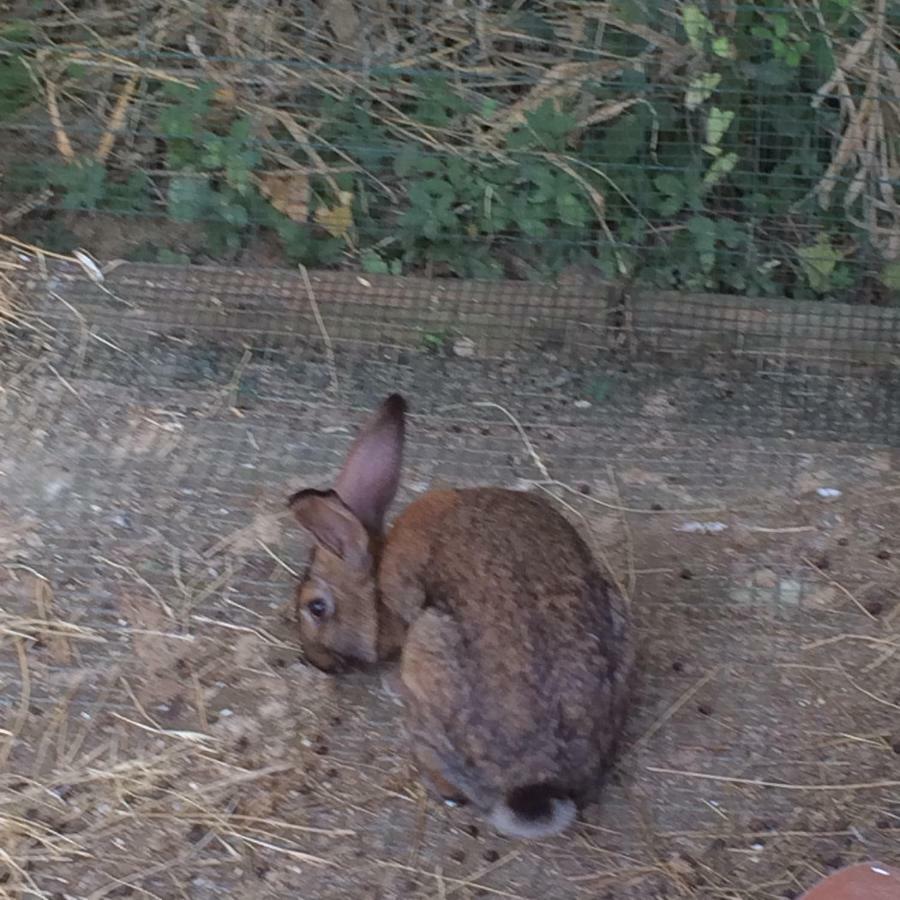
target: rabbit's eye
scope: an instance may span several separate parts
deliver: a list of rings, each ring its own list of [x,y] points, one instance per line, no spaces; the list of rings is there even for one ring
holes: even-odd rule
[[[328,604],[324,598],[315,598],[307,604],[306,609],[313,618],[320,619],[324,618],[328,611]]]

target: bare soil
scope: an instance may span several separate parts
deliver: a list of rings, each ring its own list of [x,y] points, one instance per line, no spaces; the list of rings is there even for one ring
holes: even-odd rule
[[[534,348],[498,363],[425,351],[336,348],[339,394],[330,390],[333,374],[316,341],[265,353],[183,332],[171,337],[99,329],[33,297],[35,340],[26,329],[5,339],[0,386],[0,887],[12,897],[536,898],[793,898],[825,872],[866,857],[900,864],[900,545],[900,455],[896,409],[876,379],[809,380],[719,371],[622,366],[620,360],[575,361]],[[292,584],[306,557],[305,537],[283,515],[283,498],[299,485],[327,485],[365,408],[393,388],[408,392],[414,408],[402,503],[431,485],[491,483],[554,492],[631,594],[641,648],[640,683],[621,760],[603,795],[568,835],[530,844],[501,839],[466,809],[441,808],[426,798],[406,757],[400,710],[375,673],[329,678],[303,662],[290,603]]]

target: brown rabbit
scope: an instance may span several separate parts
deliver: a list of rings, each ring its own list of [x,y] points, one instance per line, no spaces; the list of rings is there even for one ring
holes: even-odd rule
[[[414,754],[426,782],[447,800],[472,801],[504,835],[534,838],[560,833],[576,818],[576,802],[591,794],[612,756],[626,711],[633,652],[627,603],[604,578],[580,534],[546,500],[526,493],[496,488],[429,491],[404,510],[385,539],[383,519],[398,487],[404,434],[405,402],[392,394],[358,436],[332,491],[302,490],[289,500],[298,520],[317,540],[309,570],[297,593],[302,642],[311,663],[332,672],[351,661],[373,663],[402,650],[400,676]]]

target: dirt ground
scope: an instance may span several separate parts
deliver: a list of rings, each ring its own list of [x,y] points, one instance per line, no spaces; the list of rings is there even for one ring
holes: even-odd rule
[[[696,368],[578,359],[533,347],[492,362],[422,347],[399,351],[336,347],[333,367],[315,340],[272,351],[181,330],[167,334],[94,327],[62,284],[55,298],[27,296],[28,319],[4,338],[0,376],[0,888],[10,897],[474,898],[649,900],[656,898],[795,898],[821,874],[860,858],[900,863],[900,437],[893,377],[805,378],[789,369],[734,372],[698,361]],[[327,484],[365,410],[397,388],[408,394],[414,411],[401,505],[431,485],[492,483],[555,494],[631,594],[641,650],[639,686],[620,763],[599,803],[564,837],[532,844],[501,839],[466,809],[443,808],[426,799],[405,754],[401,712],[374,674],[329,678],[303,663],[292,616],[290,588],[306,554],[305,536],[284,517],[283,498],[298,486]]]

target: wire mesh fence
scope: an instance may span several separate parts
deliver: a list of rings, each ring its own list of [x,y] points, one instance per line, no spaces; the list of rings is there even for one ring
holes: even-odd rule
[[[618,319],[605,331],[586,328],[583,299],[607,296],[589,288],[560,290],[558,312],[538,331],[528,292],[511,283],[451,284],[444,299],[435,281],[324,273],[124,265],[93,281],[76,263],[49,264],[31,265],[11,281],[25,311],[3,342],[0,665],[4,766],[0,783],[7,883],[79,897],[131,889],[167,896],[433,897],[438,890],[528,898],[596,897],[600,888],[626,900],[675,892],[703,898],[793,895],[838,862],[873,855],[896,859],[898,816],[894,687],[897,682],[897,408],[890,342],[846,342],[844,357],[801,352],[817,319],[796,313],[793,332],[774,309],[719,305],[707,331],[660,317],[643,337]],[[289,599],[307,547],[283,516],[284,497],[299,486],[328,484],[365,409],[399,388],[413,403],[401,504],[433,485],[491,483],[554,493],[632,596],[641,644],[641,683],[618,772],[570,839],[520,849],[496,838],[472,815],[426,804],[409,767],[395,708],[375,677],[319,677],[302,661]],[[721,342],[746,320],[762,340],[780,336],[782,349]],[[421,339],[447,318],[467,325],[447,349]],[[654,294],[649,313],[674,315]],[[311,310],[314,296],[330,341]]]
[[[886,3],[398,3],[143,4],[101,11],[72,3],[38,8],[0,31],[0,114],[4,255],[0,275],[4,320],[0,358],[0,887],[18,895],[375,898],[794,898],[822,872],[858,857],[898,860],[898,526],[900,522],[900,310],[897,306],[897,9]],[[413,407],[400,505],[432,485],[493,483],[553,494],[632,598],[641,644],[641,682],[618,771],[570,838],[521,848],[487,834],[476,817],[427,804],[410,769],[393,702],[371,675],[329,680],[303,663],[289,597],[308,547],[284,518],[284,497],[301,486],[327,486],[364,411],[398,389]]]
[[[110,16],[85,7],[45,8],[4,27],[3,193],[23,236],[60,250],[88,243],[101,255],[164,262],[212,259],[356,266],[372,272],[551,279],[577,268],[666,288],[884,304],[897,295],[899,255],[897,13],[894,3],[833,0],[810,7],[779,3],[567,2],[399,4],[324,0],[320,4],[140,4]]]

